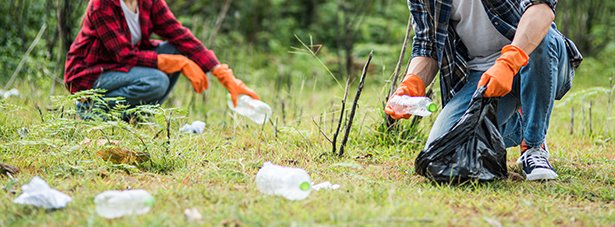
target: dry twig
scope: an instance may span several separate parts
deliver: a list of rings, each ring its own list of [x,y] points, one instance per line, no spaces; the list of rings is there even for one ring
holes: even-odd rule
[[[366,63],[363,69],[362,75],[359,84],[353,103],[349,117],[347,121],[345,134],[341,144],[340,149],[338,156],[342,156],[344,153],[345,146],[348,140],[349,135],[352,125],[353,120],[355,115],[357,106],[358,106],[358,102],[364,86],[365,79],[369,65],[371,62],[373,55],[373,50],[372,50],[369,55]]]

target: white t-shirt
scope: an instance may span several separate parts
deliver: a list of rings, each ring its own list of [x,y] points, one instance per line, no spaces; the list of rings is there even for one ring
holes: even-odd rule
[[[123,0],[120,0],[122,9],[124,13],[125,18],[131,34],[131,42],[133,46],[137,44],[142,38],[142,32],[140,26],[139,14],[139,10],[137,6],[136,11],[136,13],[130,10]]]
[[[486,11],[481,0],[453,0],[452,15],[453,25],[465,46],[467,47],[468,53],[470,59],[467,63],[469,70],[486,71],[494,64],[496,59],[500,56],[500,52],[503,46],[512,43],[508,39],[499,32],[490,21]]]

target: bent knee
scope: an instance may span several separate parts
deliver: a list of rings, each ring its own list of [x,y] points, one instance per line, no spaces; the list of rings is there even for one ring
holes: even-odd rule
[[[159,70],[155,70],[151,73],[152,74],[142,78],[142,82],[144,86],[144,93],[147,97],[155,98],[159,98],[163,96],[166,92],[169,86],[170,82],[168,75]]]

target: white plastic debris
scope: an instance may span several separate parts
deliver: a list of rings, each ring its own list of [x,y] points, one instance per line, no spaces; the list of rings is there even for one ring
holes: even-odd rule
[[[336,190],[340,188],[340,185],[336,184],[333,184],[327,181],[319,184],[314,185],[312,188],[314,191],[322,190],[320,189],[327,190]]]
[[[184,213],[188,222],[198,222],[202,221],[202,216],[199,211],[195,208],[185,209]]]
[[[0,90],[0,96],[4,98],[4,99],[8,98],[12,96],[18,96],[20,95],[19,91],[15,88],[12,89],[7,91],[3,90]]]
[[[261,193],[269,195],[278,195],[290,200],[301,200],[310,195],[312,183],[308,174],[304,169],[285,167],[266,162],[256,175],[256,181],[257,187]]]
[[[14,203],[26,205],[30,205],[47,209],[57,209],[64,208],[72,199],[67,195],[54,189],[50,188],[48,184],[44,180],[39,177],[35,177],[27,184],[22,186],[23,193],[18,197],[14,201]]]
[[[238,98],[236,107],[234,106],[232,101],[229,98],[228,104],[229,108],[234,111],[240,115],[247,117],[256,123],[261,125],[265,124],[272,115],[272,109],[265,103],[259,100],[253,99],[246,95],[240,95]]]
[[[128,190],[124,191],[106,191],[96,196],[94,200],[97,214],[108,219],[116,218],[128,215],[140,215],[149,212],[155,201],[153,197],[147,192],[143,190]]]
[[[181,133],[182,132],[198,134],[202,134],[206,125],[204,122],[200,121],[195,121],[191,124],[186,124],[180,128]]]

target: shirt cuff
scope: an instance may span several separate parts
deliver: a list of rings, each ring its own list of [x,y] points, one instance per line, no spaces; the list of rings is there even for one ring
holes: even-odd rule
[[[412,58],[417,57],[429,57],[433,59],[437,60],[437,56],[436,56],[434,51],[433,50],[425,49],[414,47],[412,51]]]
[[[220,63],[216,56],[214,52],[210,50],[203,51],[204,53],[203,59],[204,59],[201,63],[201,67],[203,67],[207,72],[212,70],[215,66],[219,65]]]

